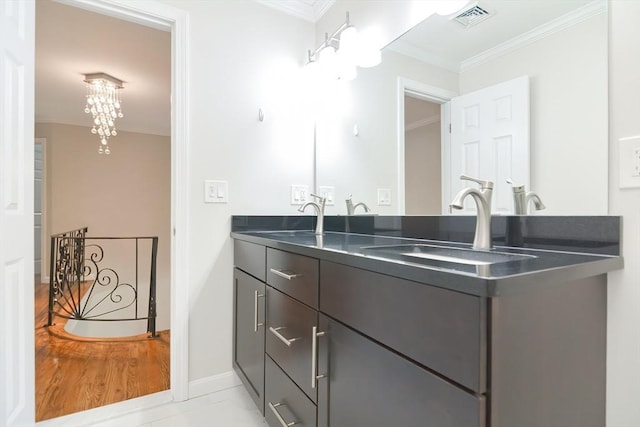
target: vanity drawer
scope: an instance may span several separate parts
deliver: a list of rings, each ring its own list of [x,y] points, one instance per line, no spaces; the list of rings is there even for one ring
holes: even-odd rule
[[[317,324],[317,312],[277,290],[267,286],[267,310],[266,351],[273,359],[302,390],[308,395],[311,400],[316,401],[316,389],[312,387],[311,381],[312,365],[312,337],[313,329]]]
[[[266,392],[266,398],[265,419],[270,427],[282,427],[288,425],[293,425],[301,427],[316,427],[316,406],[308,398],[269,356],[265,357],[265,381],[267,385]]]
[[[330,262],[321,261],[320,310],[330,316],[460,384],[478,393],[486,392],[486,299]]]
[[[267,267],[267,278],[266,280],[268,284],[314,308],[317,308],[318,298],[319,261],[315,259],[279,250],[268,248],[266,257]]]
[[[240,240],[234,239],[234,265],[238,268],[255,277],[262,281],[265,281],[266,251],[266,247],[256,244]]]

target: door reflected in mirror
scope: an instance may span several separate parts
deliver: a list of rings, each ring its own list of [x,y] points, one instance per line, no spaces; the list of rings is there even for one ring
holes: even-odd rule
[[[335,205],[328,208],[328,214],[347,214],[345,201],[351,194],[354,201],[367,203],[373,213],[385,215],[447,213],[454,182],[443,180],[449,147],[447,139],[450,118],[441,111],[438,125],[433,111],[452,98],[523,76],[528,76],[530,83],[530,127],[526,132],[530,138],[529,159],[530,177],[526,190],[536,192],[543,200],[547,208],[535,213],[547,215],[579,214],[602,215],[607,213],[608,171],[607,5],[605,0],[580,0],[559,2],[489,0],[480,2],[493,15],[476,25],[466,28],[448,17],[431,16],[385,48],[382,63],[374,68],[360,70],[356,79],[340,86],[352,110],[324,114],[316,123],[316,185],[335,187]],[[432,103],[423,116],[413,117],[416,101]],[[439,129],[441,138],[439,150],[432,143]],[[390,195],[390,200],[379,200],[379,192]]]

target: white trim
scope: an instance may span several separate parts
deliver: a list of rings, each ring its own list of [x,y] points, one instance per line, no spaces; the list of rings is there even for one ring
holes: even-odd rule
[[[448,102],[452,98],[459,95],[455,92],[425,84],[421,82],[402,77],[398,77],[397,90],[397,157],[396,161],[397,169],[397,178],[398,184],[397,188],[398,210],[398,215],[404,215],[406,210],[405,189],[405,169],[404,165],[405,149],[405,117],[404,94],[420,99],[441,104]]]
[[[189,277],[188,270],[188,186],[188,148],[189,138],[188,103],[189,75],[187,71],[189,56],[188,33],[189,13],[168,5],[149,0],[141,0],[134,2],[122,0],[62,0],[63,3],[160,29],[172,32],[172,210],[172,225],[173,231],[171,245],[171,342],[170,346],[171,372],[171,387],[170,391],[121,402],[92,410],[69,415],[63,425],[79,425],[78,420],[84,420],[87,412],[94,423],[96,414],[112,417],[128,412],[160,404],[171,400],[180,401],[188,399],[188,349],[188,323],[189,315],[188,292]]]
[[[192,381],[189,384],[189,399],[195,398],[204,395],[239,386],[243,383],[241,381],[234,371],[230,371],[224,373]]]
[[[315,0],[311,2],[307,1],[277,0],[254,0],[255,2],[279,11],[305,20],[314,23],[318,21],[335,2],[337,0]]]
[[[88,426],[117,417],[119,417],[141,411],[171,402],[171,392],[165,391],[136,398],[113,404],[107,405],[73,414],[38,422],[36,427],[65,427]]]
[[[561,31],[607,11],[607,6],[606,2],[591,2],[584,6],[571,12],[546,23],[514,38],[491,48],[479,54],[461,61],[459,71],[463,72],[484,63],[509,53]]]

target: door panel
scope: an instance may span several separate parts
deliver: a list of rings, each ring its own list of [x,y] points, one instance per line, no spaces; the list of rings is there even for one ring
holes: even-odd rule
[[[0,336],[4,338],[0,355],[0,376],[4,388],[0,396],[0,424],[5,426],[32,425],[34,421],[34,317],[33,313],[34,271],[33,169],[34,163],[34,74],[35,2],[27,0],[0,0],[0,235],[4,244],[0,247],[0,288],[3,304],[0,316]]]
[[[467,392],[449,383],[341,324],[320,314],[319,327],[326,334],[319,339],[320,355],[318,373],[327,376],[318,380],[318,427],[387,427],[392,426],[477,427],[485,425],[485,398]]]
[[[500,214],[508,214],[513,212],[513,202],[511,185],[506,183],[506,179],[512,179],[515,184],[529,186],[530,181],[529,150],[530,109],[529,104],[529,80],[527,75],[519,78],[453,98],[451,102],[451,140],[449,201],[469,183],[459,180],[461,173],[494,182],[492,212]],[[471,200],[466,200],[462,213],[475,214],[475,203]]]
[[[234,269],[235,310],[234,315],[234,366],[239,372],[240,377],[246,385],[249,393],[262,413],[264,413],[264,360],[265,338],[265,284],[240,270]]]

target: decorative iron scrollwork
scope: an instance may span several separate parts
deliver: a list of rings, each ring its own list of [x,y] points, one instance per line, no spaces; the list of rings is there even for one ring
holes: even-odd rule
[[[55,316],[78,320],[122,321],[147,320],[147,330],[152,336],[156,336],[155,324],[156,312],[156,273],[157,237],[107,238],[86,238],[87,227],[51,236],[50,289],[48,327],[51,326]],[[102,266],[105,256],[104,248],[97,243],[87,244],[88,239],[95,240],[126,240],[135,243],[135,264],[137,269],[139,260],[138,254],[139,241],[151,240],[148,316],[139,316],[137,304],[138,303],[139,287],[137,273],[133,283],[121,282],[119,275],[113,268]]]

